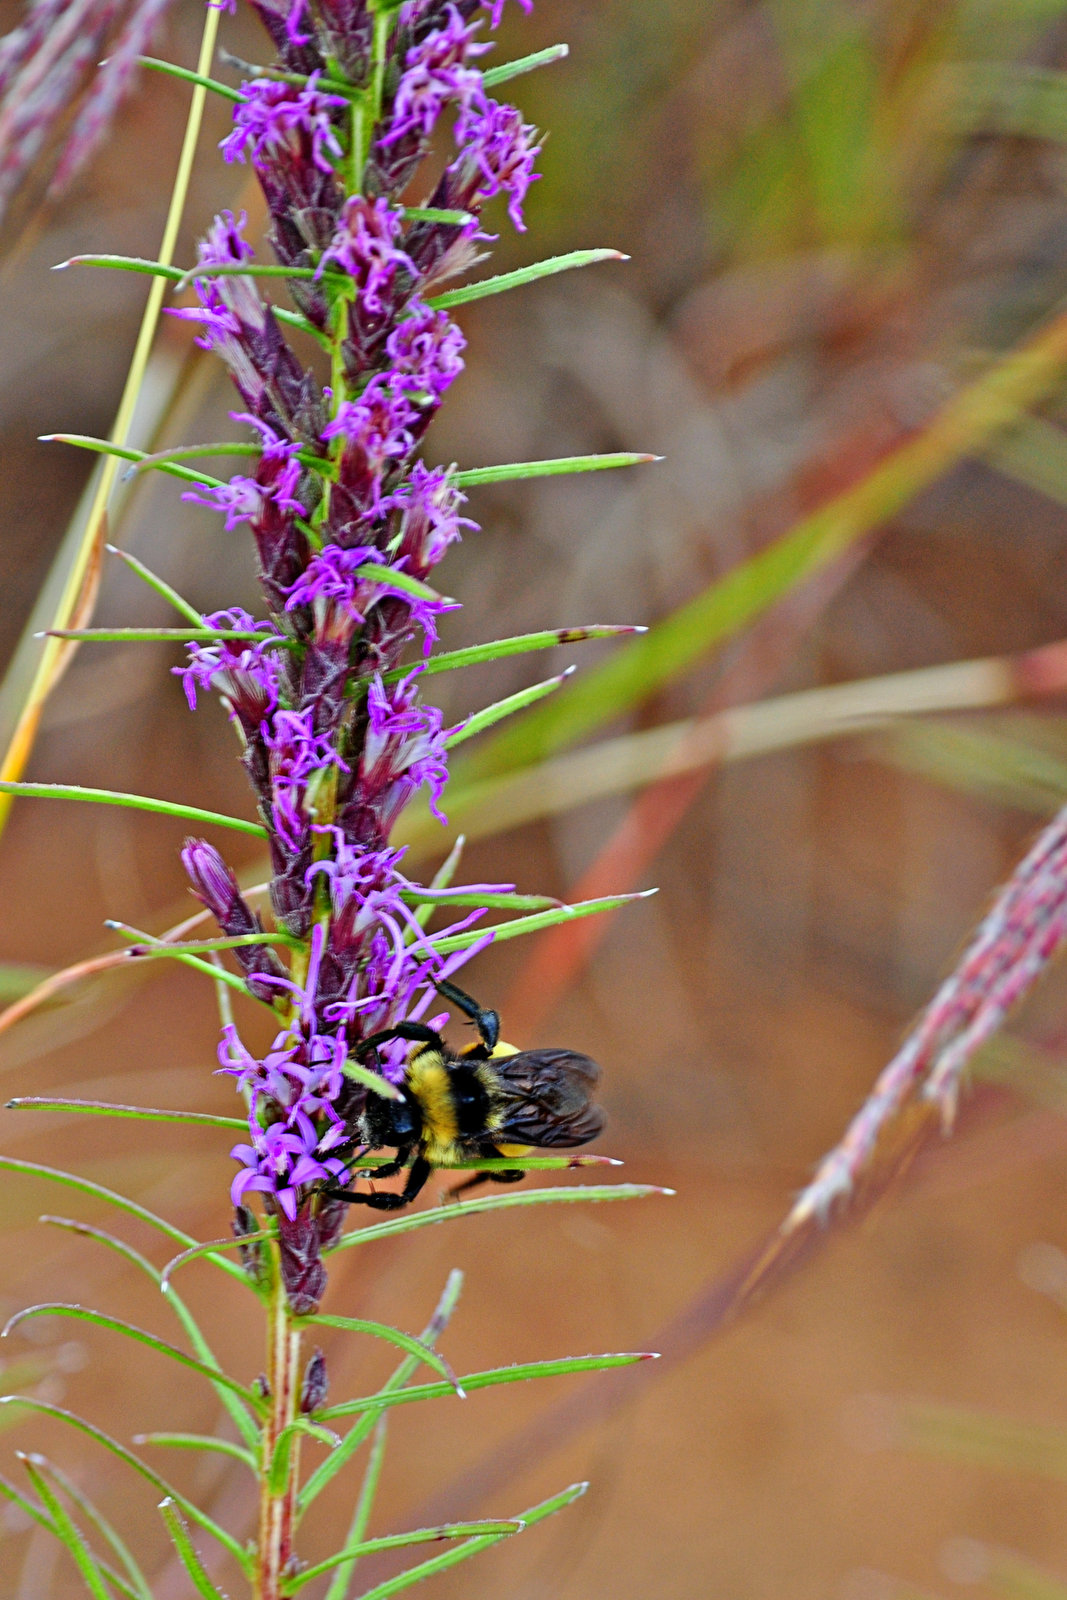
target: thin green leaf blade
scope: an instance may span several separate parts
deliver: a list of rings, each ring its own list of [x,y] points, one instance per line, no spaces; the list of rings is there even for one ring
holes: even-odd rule
[[[573,251],[542,261],[431,297],[427,303],[436,309],[448,309],[486,297],[521,287],[556,274],[608,261],[626,261],[630,258],[617,250],[600,248]]]
[[[139,1446],[146,1445],[188,1451],[222,1455],[239,1461],[248,1467],[254,1474],[258,1473],[257,1462],[251,1451],[232,1441],[213,1436],[176,1432],[150,1432],[136,1435],[133,1442]]]
[[[432,676],[438,673],[506,658],[512,655],[532,652],[595,639],[647,634],[648,628],[642,625],[589,625],[565,629],[543,630],[432,655],[424,664],[422,676]],[[383,674],[383,683],[396,682],[411,669],[402,666]]]
[[[5,1109],[49,1111],[147,1121],[218,1127],[247,1132],[247,1120],[202,1112],[140,1107],[114,1103],[44,1096],[20,1096],[5,1102]]]
[[[41,1471],[53,1479],[78,1508],[118,1558],[130,1581],[130,1591],[136,1595],[138,1600],[154,1600],[147,1580],[127,1544],[111,1523],[73,1481],[54,1463],[35,1453],[32,1459]],[[102,1570],[107,1573],[106,1565],[101,1563]]]
[[[331,1314],[316,1314],[301,1320],[303,1325],[331,1327],[350,1332],[363,1333],[382,1340],[404,1350],[440,1374],[458,1394],[463,1392],[452,1368],[446,1360],[419,1339],[390,1326],[371,1320]]]
[[[629,902],[645,899],[658,892],[655,888],[633,893],[600,898],[535,913],[493,926],[494,944],[540,931],[552,926],[614,909]],[[452,935],[445,933],[432,936],[427,941],[439,955],[466,948],[482,939],[488,930],[483,928]]]
[[[310,1581],[340,1565],[347,1565],[364,1556],[440,1540],[492,1535],[504,1537],[523,1531],[525,1523],[516,1519],[450,1524],[414,1530],[407,1533],[371,1539],[352,1546],[303,1570],[290,1585],[289,1593],[295,1593]]]
[[[563,672],[504,698],[473,714],[448,734],[444,744],[450,749],[482,732],[507,717],[529,707],[561,687],[573,674],[575,669],[571,667]]]
[[[34,1458],[20,1453],[19,1458],[43,1505],[52,1519],[56,1535],[68,1550],[94,1600],[114,1600],[112,1592],[106,1583],[86,1539],[39,1468]]]
[[[373,1506],[384,1460],[388,1434],[388,1418],[383,1413],[375,1424],[372,1443],[353,1514],[344,1545],[346,1556],[340,1563],[323,1600],[346,1600],[358,1557],[351,1554],[352,1549],[359,1546],[364,1538]]]
[[[497,86],[516,77],[567,58],[569,54],[569,46],[563,42],[554,46],[546,48],[510,62],[486,69],[483,73],[483,83],[486,88]]]
[[[267,839],[266,829],[260,824],[187,805],[124,792],[89,788],[84,786],[25,782],[0,782],[0,792],[28,798],[58,799],[136,809],[178,818],[202,826],[217,826]]]
[[[187,1527],[173,1499],[167,1498],[161,1502],[159,1509],[179,1559],[198,1594],[205,1600],[226,1600],[226,1596],[210,1579],[194,1546]]]
[[[137,57],[137,64],[155,72],[161,73],[196,86],[200,86],[234,103],[246,103],[248,98],[238,90],[215,79],[162,59],[142,55]]]
[[[626,1352],[523,1363],[462,1376],[460,1381],[465,1392],[471,1393],[482,1389],[548,1377],[566,1376],[584,1372],[608,1370],[657,1358],[655,1352]],[[450,1384],[442,1383],[414,1386],[396,1391],[365,1396],[327,1408],[320,1413],[321,1420],[326,1421],[454,1394]]]
[[[662,459],[648,453],[624,452],[613,452],[508,464],[460,470],[455,474],[453,480],[457,487],[466,488],[495,483],[623,468],[652,463]]]
[[[149,587],[197,628],[203,628],[203,617],[186,599],[136,557],[114,545],[108,543],[105,548],[109,554],[116,556]]]

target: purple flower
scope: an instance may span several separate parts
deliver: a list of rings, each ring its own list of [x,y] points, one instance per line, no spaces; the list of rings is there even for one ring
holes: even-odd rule
[[[426,784],[431,792],[430,807],[441,822],[447,821],[437,806],[448,777],[441,710],[419,703],[415,680],[422,669],[418,667],[398,682],[385,687],[379,674],[370,681],[367,700],[368,722],[359,770],[360,779],[368,790],[388,791],[387,815],[396,816],[413,793]]]
[[[219,640],[205,643],[193,642],[188,645],[189,661],[188,666],[171,669],[181,678],[190,709],[196,710],[197,689],[214,689],[221,693],[246,723],[254,727],[263,722],[278,703],[278,671],[276,655],[270,648],[270,640],[283,637],[272,630],[263,641]],[[258,622],[240,607],[207,614],[203,619],[204,627],[223,630],[252,630],[267,633],[270,625]]]
[[[415,278],[418,274],[409,256],[396,244],[403,224],[401,214],[384,199],[369,201],[361,195],[352,195],[344,204],[332,241],[322,255],[319,272],[333,262],[354,279],[362,309],[382,317],[389,312],[381,296],[392,292],[398,272],[405,272]]]
[[[270,1194],[291,1221],[295,1220],[302,1196],[299,1191],[316,1182],[344,1183],[348,1170],[343,1161],[327,1152],[345,1141],[345,1129],[334,1123],[322,1139],[311,1119],[301,1114],[291,1123],[276,1123],[254,1134],[252,1144],[234,1146],[230,1154],[242,1163],[242,1169],[235,1177],[231,1186],[231,1199],[235,1206],[241,1204],[250,1190],[258,1190]]]
[[[358,401],[342,401],[335,416],[321,432],[323,442],[340,441],[341,482],[358,494],[376,509],[379,503],[382,479],[389,464],[401,461],[414,447],[414,439],[410,430],[417,414],[405,395],[390,393],[382,376],[373,379]]]
[[[455,132],[463,153],[449,171],[461,174],[461,182],[474,185],[470,203],[489,200],[502,190],[509,194],[508,211],[515,228],[524,232],[522,205],[529,186],[538,176],[533,170],[534,160],[541,148],[533,142],[538,135],[532,125],[524,124],[517,108],[486,99],[482,107],[463,112],[457,120]]]
[[[461,538],[461,528],[477,531],[478,525],[470,519],[459,516],[459,509],[467,499],[455,486],[448,473],[439,468],[428,469],[423,462],[417,461],[405,482],[381,504],[402,514],[397,558],[406,560],[406,570],[421,579],[442,559],[449,546]]]
[[[495,30],[500,24],[506,0],[481,0],[487,9],[491,10],[490,27]],[[533,11],[532,0],[519,0],[522,10],[528,15]]]
[[[182,494],[181,499],[203,505],[224,515],[226,531],[230,531],[244,521],[252,521],[262,516],[267,501],[272,501],[280,511],[297,515],[305,515],[305,506],[294,497],[301,473],[300,463],[290,456],[272,482],[264,483],[242,475],[234,475],[227,483],[219,485],[200,485]]]
[[[401,376],[400,381],[394,381],[393,387],[409,395],[412,400],[439,404],[448,388],[463,370],[464,365],[461,354],[467,343],[461,331],[444,312],[432,310],[417,300],[409,304],[410,315],[401,322],[387,339],[386,350],[392,366]]]
[[[302,712],[282,711],[275,714],[266,741],[270,756],[270,771],[273,793],[272,818],[277,833],[291,851],[299,851],[304,844],[311,820],[305,806],[308,786],[315,775],[335,767],[347,772],[348,768],[326,735],[314,733],[314,707]]]
[[[471,59],[486,52],[493,45],[476,43],[473,36],[481,20],[466,24],[455,6],[449,4],[445,26],[432,32],[409,50],[393,103],[391,128],[381,141],[385,147],[412,133],[428,140],[442,110],[449,102],[458,102],[463,110],[484,100],[481,72],[467,63]]]
[[[234,106],[234,129],[219,145],[227,162],[251,161],[258,167],[279,166],[288,168],[308,159],[322,174],[333,174],[333,162],[343,154],[333,117],[334,110],[347,108],[344,98],[320,92],[316,87],[319,74],[314,72],[303,87],[272,80],[256,80],[242,84],[245,101]]]

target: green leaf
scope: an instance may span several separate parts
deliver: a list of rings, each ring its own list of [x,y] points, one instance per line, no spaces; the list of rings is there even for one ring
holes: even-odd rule
[[[118,557],[155,592],[163,598],[197,628],[203,627],[203,617],[199,612],[164,580],[156,575],[135,556],[108,543],[105,548],[109,553]]]
[[[364,1333],[383,1340],[404,1350],[442,1375],[458,1395],[462,1395],[462,1389],[451,1366],[446,1360],[420,1340],[388,1325],[369,1320],[329,1314],[315,1314],[299,1320],[301,1325],[326,1326],[357,1333]]]
[[[466,948],[480,940],[490,930],[494,935],[494,943],[499,943],[569,921],[611,910],[630,902],[648,898],[659,891],[651,889],[634,893],[600,898],[544,911],[494,926],[491,930],[474,928],[453,936],[446,933],[431,936],[428,941],[439,955]]]
[[[156,814],[176,817],[205,826],[219,826],[265,839],[268,835],[262,825],[199,808],[139,795],[80,786],[43,783],[0,782],[0,792],[31,798],[62,799],[148,811]]]
[[[51,1517],[56,1535],[68,1550],[94,1600],[113,1600],[113,1596],[83,1535],[32,1458],[20,1453],[19,1457],[45,1509]]]
[[[147,1580],[128,1546],[111,1523],[69,1477],[54,1463],[36,1454],[32,1458],[41,1471],[53,1479],[115,1553],[130,1580],[130,1586],[122,1585],[124,1591],[135,1595],[138,1600],[153,1600]],[[103,1572],[108,1573],[107,1565],[100,1562]]]
[[[230,972],[222,966],[214,955],[207,961],[179,946],[169,944],[165,941],[145,932],[113,919],[105,919],[105,926],[117,932],[133,946],[148,946],[144,949],[132,948],[127,952],[131,961],[141,959],[152,953],[174,960],[206,975],[217,985],[224,985],[245,996],[248,992],[244,978]]]
[[[83,265],[120,270],[164,278],[177,283],[184,275],[182,269],[153,260],[114,254],[80,254],[53,265],[52,271],[62,271],[77,265]]]
[[[41,636],[89,642],[209,642],[224,640],[268,641],[280,648],[294,647],[298,642],[253,630],[196,628],[131,628],[48,629]]]
[[[351,1458],[362,1443],[384,1423],[386,1417],[367,1412],[355,1422],[339,1447],[312,1472],[298,1495],[298,1511],[301,1515],[321,1491]],[[434,1345],[445,1329],[456,1307],[463,1283],[463,1273],[454,1269],[449,1275],[437,1306],[421,1337],[424,1345]],[[372,1477],[373,1456],[368,1465],[348,1542],[353,1542],[362,1536],[371,1507],[380,1463],[374,1469],[372,1480],[368,1488],[368,1479]],[[420,1364],[420,1357],[408,1356],[395,1370],[379,1392],[385,1394],[397,1391],[407,1383]],[[360,1508],[365,1503],[365,1521],[359,1522]],[[384,1451],[383,1434],[375,1447]],[[327,1600],[336,1600],[332,1590],[337,1587],[336,1581]]]
[[[444,744],[450,749],[483,731],[511,714],[521,711],[558,689],[572,676],[575,669],[571,666],[562,673],[513,694],[473,714],[448,734]]]
[[[158,1506],[179,1559],[198,1594],[205,1600],[226,1600],[225,1596],[210,1579],[193,1544],[187,1528],[173,1499],[167,1498]]]
[[[158,1122],[183,1122],[189,1124],[212,1126],[247,1131],[247,1120],[206,1113],[137,1107],[119,1104],[52,1097],[15,1097],[6,1103],[5,1109],[24,1109],[66,1112]]]
[[[573,1186],[530,1190],[504,1195],[487,1196],[458,1204],[405,1214],[343,1235],[331,1249],[340,1250],[450,1220],[502,1210],[544,1204],[567,1204],[635,1199],[653,1195],[671,1196],[675,1191],[657,1186],[631,1184]]]
[[[416,598],[432,601],[448,600],[427,584],[397,568],[373,563],[369,563],[354,569],[353,575],[367,581],[388,585]]]
[[[104,454],[135,463],[144,463],[163,473],[201,486],[225,487],[224,481],[175,462],[165,460],[154,464],[146,452],[132,448],[120,446],[108,440],[86,435],[66,433],[57,433],[39,436],[42,442],[56,442],[63,443],[98,454]],[[194,613],[196,621],[203,621],[198,613]]]
[[[448,224],[462,226],[474,220],[471,214],[463,210],[431,207],[402,207],[402,214],[406,220]]]
[[[493,87],[541,67],[566,58],[569,54],[569,45],[561,43],[498,66],[486,69],[482,74],[484,87]]]
[[[336,280],[343,275],[330,270],[324,271],[310,267],[291,267],[266,263],[245,262],[240,264],[222,263],[199,263],[183,272],[177,282],[175,292],[179,293],[196,280],[224,277],[242,277],[291,280]],[[71,262],[78,263],[89,258],[75,257]]]
[[[645,634],[649,629],[639,625],[589,625],[566,629],[544,630],[432,655],[425,663],[421,676],[425,677],[471,665],[484,663],[516,655],[594,639]],[[411,670],[406,665],[383,674],[383,683],[396,682]]]
[[[627,261],[630,257],[616,250],[600,248],[574,251],[540,261],[529,266],[496,276],[431,297],[427,302],[432,308],[447,309],[529,284],[540,279],[563,272],[607,261]]]
[[[230,1554],[246,1576],[250,1576],[251,1566],[249,1555],[241,1544],[191,1501],[182,1496],[135,1454],[101,1429],[76,1414],[48,1402],[29,1396],[13,1394],[0,1397],[0,1406],[17,1405],[64,1422],[91,1438],[124,1462],[162,1494],[172,1497],[182,1508],[184,1513],[213,1536]]]
[[[350,1058],[342,1064],[342,1073],[351,1080],[360,1084],[372,1092],[384,1098],[397,1101],[404,1097],[398,1087],[390,1083],[379,1073]]]
[[[485,1388],[548,1377],[616,1368],[655,1358],[655,1352],[641,1352],[583,1356],[526,1363],[464,1375],[460,1380],[464,1391],[468,1393]],[[369,1411],[374,1412],[398,1405],[448,1396],[455,1393],[449,1384],[441,1382],[416,1386],[397,1391],[362,1397],[327,1408],[319,1413],[321,1420],[328,1421]]]
[[[388,1580],[363,1593],[357,1600],[384,1600],[417,1582],[453,1566],[498,1542],[504,1535],[488,1535],[473,1539]],[[525,1527],[529,1527],[568,1505],[585,1493],[588,1484],[580,1483],[522,1513],[520,1519]]]
[[[342,1551],[304,1570],[290,1584],[286,1592],[293,1595],[308,1582],[340,1565],[350,1563],[363,1556],[438,1540],[494,1535],[504,1537],[523,1531],[525,1523],[518,1520],[505,1520],[449,1524],[414,1530],[408,1533],[371,1539],[348,1547]]]
[[[138,1203],[89,1179],[44,1165],[0,1154],[0,1171],[11,1171],[44,1178],[100,1199],[153,1228],[185,1247],[198,1246],[197,1240]],[[246,1283],[242,1269],[219,1255],[209,1258],[238,1282]]]
[[[146,1445],[183,1450],[219,1454],[239,1461],[248,1467],[253,1474],[258,1476],[257,1460],[251,1451],[232,1441],[213,1436],[186,1433],[164,1432],[151,1432],[135,1435],[133,1442],[139,1446]]]
[[[345,1550],[349,1551],[363,1541],[371,1513],[384,1460],[388,1428],[388,1418],[384,1414],[376,1421],[371,1448],[345,1543]],[[325,1600],[345,1600],[357,1558],[349,1554],[340,1564],[325,1596]]]
[[[148,959],[163,956],[209,953],[248,947],[256,945],[280,946],[290,949],[306,949],[304,943],[289,933],[259,931],[254,933],[192,941],[171,942],[153,938],[151,943],[143,948],[134,945],[129,954],[138,959]],[[107,926],[126,929],[127,925],[108,920]]]
[[[172,1294],[171,1278],[178,1268],[193,1260],[201,1257],[212,1258],[213,1252],[224,1250],[237,1250],[246,1245],[275,1240],[277,1236],[276,1230],[268,1228],[263,1230],[243,1235],[194,1244],[167,1262],[160,1275],[160,1288],[164,1294]],[[237,1269],[243,1279],[243,1269]],[[241,1124],[245,1129],[248,1124]]]
[[[6,1337],[23,1322],[41,1315],[66,1317],[87,1322],[143,1344],[212,1382],[227,1387],[242,1398],[252,1409],[265,1415],[265,1402],[252,1390],[226,1374],[189,1355],[155,1335],[126,1322],[97,1311],[70,1303],[39,1303],[15,1313],[0,1331],[0,1337]]]
[[[293,1443],[298,1436],[308,1435],[325,1444],[332,1450],[337,1448],[341,1442],[339,1436],[331,1430],[305,1417],[300,1417],[283,1427],[276,1440],[267,1476],[268,1492],[273,1496],[280,1496],[284,1493],[290,1477],[290,1461]]]
[[[248,98],[238,90],[219,81],[161,59],[142,55],[137,57],[137,64],[146,68],[204,88],[236,103],[247,103]]]
[[[162,1273],[147,1258],[124,1241],[105,1231],[82,1222],[52,1215],[46,1215],[38,1219],[44,1223],[66,1229],[101,1243],[141,1271],[166,1293],[168,1287]],[[169,1293],[168,1302],[185,1331],[197,1356],[213,1370],[219,1370],[219,1363],[192,1313],[177,1293]],[[259,1429],[239,1399],[224,1384],[215,1384],[216,1393],[249,1447],[258,1447]]]
[[[467,488],[492,483],[531,479],[552,476],[615,469],[656,462],[662,458],[647,453],[615,452],[499,465],[461,470],[454,475],[453,481],[458,488]]]
[[[489,909],[502,909],[537,910],[558,907],[563,903],[554,897],[540,895],[505,892],[413,888],[401,891],[400,898],[408,905],[427,905],[432,909],[438,906],[483,906]]]

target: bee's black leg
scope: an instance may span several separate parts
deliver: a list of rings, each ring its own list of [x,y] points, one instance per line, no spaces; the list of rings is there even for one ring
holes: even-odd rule
[[[386,1192],[374,1192],[368,1193],[327,1188],[323,1192],[332,1198],[345,1200],[350,1203],[363,1204],[375,1209],[391,1211],[401,1209],[415,1199],[425,1185],[433,1169],[423,1157],[417,1157],[412,1164],[404,1190],[400,1193]]]
[[[473,1021],[486,1048],[490,1053],[499,1041],[500,1021],[496,1011],[482,1009],[473,998],[447,980],[441,980],[434,985],[442,995],[453,1003]]]
[[[355,1047],[354,1054],[361,1055],[370,1050],[376,1050],[378,1045],[396,1038],[430,1044],[443,1051],[443,1041],[438,1033],[424,1024],[416,1021],[403,1021],[390,1028],[381,1030],[367,1037]]]

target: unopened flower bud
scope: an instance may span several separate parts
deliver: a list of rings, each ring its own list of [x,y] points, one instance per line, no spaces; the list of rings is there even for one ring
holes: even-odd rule
[[[325,1357],[322,1349],[316,1348],[306,1366],[302,1383],[300,1399],[300,1412],[308,1416],[318,1410],[324,1403],[328,1392],[328,1380]]]

